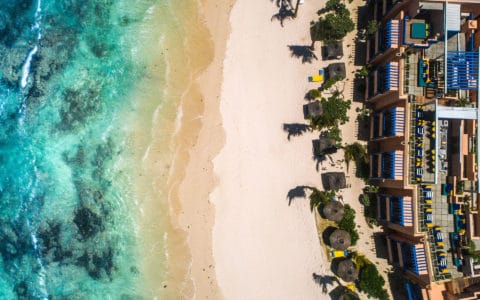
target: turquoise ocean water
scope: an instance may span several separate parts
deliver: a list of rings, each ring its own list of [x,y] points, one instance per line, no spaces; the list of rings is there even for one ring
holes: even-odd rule
[[[135,299],[142,294],[136,226],[137,211],[134,202],[132,173],[135,167],[131,162],[129,143],[132,133],[129,124],[136,121],[135,111],[141,103],[131,93],[146,75],[145,61],[137,55],[143,44],[155,39],[142,39],[142,30],[148,30],[148,15],[153,8],[162,6],[161,0],[0,0],[0,299]]]

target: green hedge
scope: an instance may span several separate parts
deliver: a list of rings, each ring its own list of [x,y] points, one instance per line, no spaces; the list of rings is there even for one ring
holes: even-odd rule
[[[345,212],[343,218],[337,224],[340,229],[347,231],[351,235],[351,239],[352,245],[355,245],[359,238],[359,237],[358,233],[356,229],[355,216],[355,212],[348,204],[346,205],[345,206]]]

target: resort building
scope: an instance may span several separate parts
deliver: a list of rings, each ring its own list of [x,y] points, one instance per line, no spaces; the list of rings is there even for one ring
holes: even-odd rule
[[[480,88],[479,66],[480,60],[480,1],[474,0],[403,0],[373,0],[368,3],[369,19],[378,22],[378,30],[368,37],[366,56],[365,99],[374,112],[370,116],[369,156],[371,184],[380,187],[377,199],[377,216],[384,229],[389,262],[400,270],[404,276],[409,299],[477,299],[480,280],[480,228],[479,208],[480,204],[479,155],[478,135],[480,120],[479,104]]]

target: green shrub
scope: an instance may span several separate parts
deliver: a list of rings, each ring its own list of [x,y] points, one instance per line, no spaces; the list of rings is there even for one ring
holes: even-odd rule
[[[389,297],[387,292],[384,288],[385,281],[378,271],[374,264],[365,264],[360,270],[359,275],[358,286],[359,290],[366,293],[369,297],[373,297],[379,299],[388,299]]]
[[[368,160],[367,155],[366,147],[358,142],[355,142],[351,144],[346,144],[344,147],[344,152],[345,160],[347,164],[351,161],[357,162],[366,161]]]
[[[327,90],[331,88],[335,83],[344,79],[344,77],[339,75],[332,77],[328,79],[324,82],[322,86],[322,90]]]
[[[480,262],[480,254],[476,249],[475,243],[471,241],[469,241],[467,253],[471,256],[474,261],[478,263]]]
[[[317,89],[312,89],[308,92],[308,96],[311,100],[312,99],[320,98],[321,96],[321,94],[319,90]]]
[[[372,37],[378,30],[379,23],[375,20],[370,20],[367,25],[366,34],[370,37]]]
[[[354,30],[355,25],[349,14],[349,10],[345,10],[342,14],[327,13],[324,17],[320,17],[318,21],[320,30],[319,35],[319,40],[323,41],[327,43],[339,41],[343,39],[348,33]]]
[[[358,233],[356,229],[355,216],[355,212],[348,204],[346,205],[345,206],[345,212],[343,218],[337,224],[340,229],[347,231],[351,235],[351,239],[352,245],[355,245],[359,238],[359,237]]]
[[[368,193],[365,193],[361,195],[361,201],[360,199],[361,205],[362,203],[365,207],[369,207],[371,203],[370,201],[370,197]]]
[[[327,137],[336,141],[337,143],[337,147],[342,141],[342,137],[340,128],[337,126],[330,128],[328,132],[327,133]]]
[[[359,162],[358,161],[356,165],[357,167],[356,171],[356,175],[359,179],[360,178],[367,184],[369,183],[370,175],[370,166],[368,161],[368,157],[367,156],[367,160],[363,160]]]
[[[355,29],[355,24],[351,18],[350,13],[343,1],[337,0],[328,0],[326,6],[317,13],[321,15],[317,22],[311,22],[310,32],[312,43],[311,47],[313,48],[315,41],[333,42],[342,40],[347,34]],[[326,15],[322,15],[324,13],[328,13]]]
[[[345,124],[349,119],[347,113],[350,108],[351,104],[351,100],[345,100],[341,94],[337,90],[328,98],[321,98],[322,110],[323,110],[322,115],[313,118],[312,117],[310,121],[312,128],[320,130],[326,128],[338,127],[339,124]]]

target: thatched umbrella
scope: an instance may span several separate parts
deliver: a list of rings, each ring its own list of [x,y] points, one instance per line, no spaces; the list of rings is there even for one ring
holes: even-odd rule
[[[330,172],[326,173],[322,173],[322,182],[325,190],[337,190],[346,188],[346,180],[345,173],[341,172]]]
[[[321,102],[318,100],[317,100],[304,105],[304,118],[309,119],[307,118],[313,117],[317,117],[322,115],[323,114],[323,110]]]
[[[344,208],[343,204],[338,201],[331,201],[330,203],[326,204],[323,208],[323,213],[327,219],[331,220],[332,221],[338,222],[343,218],[344,212]]]
[[[320,152],[331,151],[332,151],[336,150],[337,144],[335,140],[327,137],[321,136],[319,138],[319,143],[318,148]]]
[[[351,244],[351,238],[350,234],[346,231],[338,229],[337,229],[330,235],[329,240],[330,244],[334,249],[341,250],[346,250]]]
[[[345,63],[332,63],[327,67],[328,77],[331,78],[338,76],[342,77],[340,78],[345,78],[346,76],[346,72]]]
[[[355,265],[352,260],[348,259],[345,260],[341,261],[338,265],[337,272],[336,272],[339,277],[343,280],[347,282],[352,282],[358,279],[358,272]]]
[[[340,40],[340,42],[335,42],[325,45],[323,50],[324,54],[323,55],[325,59],[341,59],[339,58],[343,57],[343,44]]]

